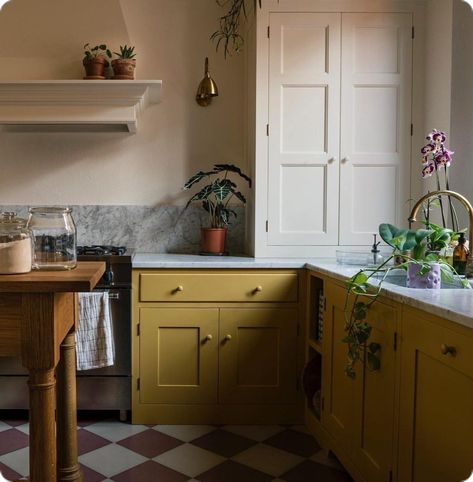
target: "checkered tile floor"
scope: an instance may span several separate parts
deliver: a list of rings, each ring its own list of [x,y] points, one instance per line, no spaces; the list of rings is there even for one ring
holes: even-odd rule
[[[262,426],[185,426],[163,425],[150,426],[132,425],[113,419],[79,420],[78,441],[80,461],[86,482],[239,482],[352,482],[352,480],[334,458],[326,456],[304,427]],[[0,414],[0,473],[9,480],[25,477],[28,473],[28,425],[25,421],[9,418]]]

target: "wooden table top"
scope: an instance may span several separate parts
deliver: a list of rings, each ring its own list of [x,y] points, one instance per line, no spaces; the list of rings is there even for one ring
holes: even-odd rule
[[[35,293],[68,292],[91,292],[102,276],[105,270],[105,262],[78,262],[76,269],[65,271],[32,271],[29,273],[17,275],[0,275],[0,292],[7,293]]]

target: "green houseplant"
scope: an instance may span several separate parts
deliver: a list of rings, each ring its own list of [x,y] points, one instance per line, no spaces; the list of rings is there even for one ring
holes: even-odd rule
[[[193,202],[200,202],[208,217],[208,227],[201,229],[201,250],[203,254],[223,254],[225,251],[225,241],[227,229],[232,216],[236,217],[237,215],[230,205],[230,201],[235,198],[244,204],[246,203],[246,198],[241,192],[237,190],[237,185],[229,177],[230,173],[237,175],[246,181],[250,188],[252,182],[250,177],[243,173],[240,168],[231,164],[215,164],[212,171],[199,171],[186,182],[183,189],[188,190],[202,181],[206,180],[207,184],[191,197],[187,203],[186,208]]]
[[[452,230],[440,231],[444,228],[432,229],[427,228],[417,230],[401,229],[389,224],[380,224],[379,232],[382,239],[394,249],[391,254],[380,266],[361,269],[346,282],[345,321],[346,336],[342,341],[347,344],[347,360],[346,373],[350,378],[355,378],[355,365],[366,357],[369,367],[374,370],[380,368],[380,348],[378,344],[369,342],[372,329],[366,320],[370,308],[376,301],[381,291],[383,283],[393,269],[411,270],[413,276],[420,278],[429,276],[437,265],[442,280],[453,282],[456,272],[440,255],[429,251],[429,247],[432,242],[448,245],[453,234]],[[465,279],[460,279],[462,288],[470,288],[469,282]]]
[[[111,61],[114,74],[112,79],[123,80],[133,80],[135,72],[136,66],[136,54],[134,53],[135,47],[124,45],[126,46],[120,46],[120,52],[113,52],[117,58]]]
[[[109,65],[107,58],[110,59],[112,56],[111,52],[105,44],[102,44],[91,47],[88,43],[84,45],[84,54],[83,63],[86,73],[85,80],[102,80],[106,78],[105,74],[105,70]]]

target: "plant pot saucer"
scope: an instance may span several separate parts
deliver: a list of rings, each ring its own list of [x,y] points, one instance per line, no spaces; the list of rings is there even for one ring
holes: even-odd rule
[[[229,252],[218,253],[206,252],[200,252],[199,255],[204,256],[229,256]]]
[[[86,76],[82,78],[85,80],[104,80],[107,78],[104,76]]]

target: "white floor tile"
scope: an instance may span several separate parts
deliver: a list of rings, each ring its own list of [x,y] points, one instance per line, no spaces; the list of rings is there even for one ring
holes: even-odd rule
[[[16,426],[15,428],[20,431],[28,435],[29,435],[29,423],[25,423],[27,424]]]
[[[129,469],[139,464],[147,461],[148,459],[119,445],[111,444],[85,454],[79,457],[79,462],[101,474],[110,477]]]
[[[83,430],[87,430],[93,433],[113,442],[119,441],[142,432],[148,429],[148,427],[141,425],[133,425],[125,423],[121,423],[116,421],[103,421],[89,425],[83,428]]]
[[[0,432],[8,430],[12,428],[11,426],[1,421],[0,422]]]
[[[0,462],[6,465],[18,473],[23,476],[27,476],[29,473],[29,448],[25,446],[25,448],[0,456]]]
[[[185,442],[189,442],[215,430],[218,427],[207,425],[157,425],[152,428],[167,435],[168,435]]]
[[[258,444],[232,457],[232,460],[273,476],[278,477],[303,461],[303,458],[285,451],[263,444]]]
[[[256,441],[261,442],[284,430],[284,427],[276,425],[229,425],[222,427],[226,430],[236,434]]]
[[[216,454],[200,448],[196,446],[188,444],[184,444],[174,449],[164,453],[154,458],[153,460],[161,464],[184,474],[190,477],[195,477],[225,461],[226,459]]]

